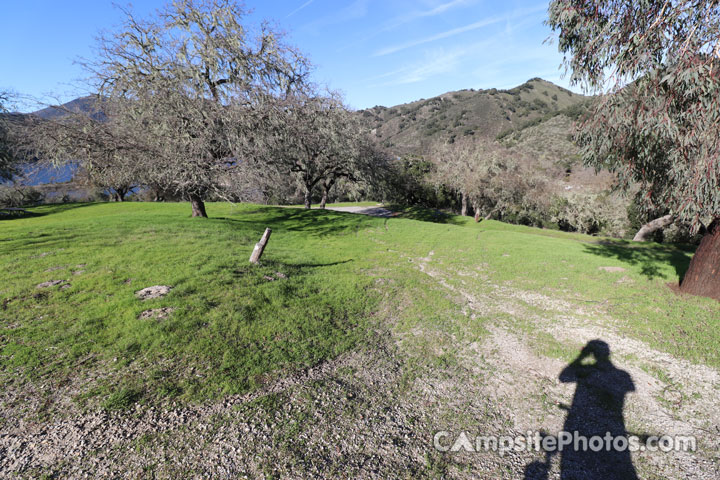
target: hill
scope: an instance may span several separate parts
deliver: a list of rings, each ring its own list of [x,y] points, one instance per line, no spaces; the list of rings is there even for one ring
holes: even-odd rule
[[[50,106],[28,114],[44,119],[58,119],[68,114],[68,112],[90,114],[94,118],[101,118],[95,111],[95,107],[96,97],[92,95],[77,98],[59,106]]]
[[[449,140],[462,136],[473,135],[500,140],[505,145],[527,155],[533,163],[527,167],[543,174],[556,188],[558,192],[587,192],[598,193],[609,189],[613,178],[607,172],[597,175],[593,169],[583,166],[572,138],[573,125],[592,102],[592,98],[574,93],[545,80],[536,78],[510,90],[463,90],[388,108],[379,106],[359,112],[375,137],[387,148],[399,155],[410,154],[422,154],[430,143],[440,140]]]
[[[388,108],[379,106],[358,112],[381,144],[397,155],[423,155],[431,144],[440,141],[453,141],[459,137],[473,135],[497,140],[508,148],[527,174],[536,177],[546,184],[551,206],[541,213],[545,218],[555,218],[560,225],[586,232],[600,231],[617,236],[627,235],[629,225],[626,212],[630,200],[609,192],[615,177],[607,172],[596,173],[594,169],[583,165],[572,135],[574,124],[587,110],[593,101],[593,97],[579,95],[545,80],[535,78],[510,90],[463,90]]]
[[[519,128],[523,125],[557,112],[566,111],[571,112],[573,108],[589,101],[589,97],[582,96],[544,80],[536,78],[510,90],[464,90],[451,92],[429,99],[391,107],[378,106],[359,112],[378,140],[385,146],[400,154],[418,153],[432,141],[442,137],[447,139],[464,135],[480,135],[493,138],[506,131]]]

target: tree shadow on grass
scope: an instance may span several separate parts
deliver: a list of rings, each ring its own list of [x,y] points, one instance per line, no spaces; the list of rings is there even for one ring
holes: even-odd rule
[[[3,207],[0,207],[0,221],[14,220],[41,217],[56,214],[79,208],[95,205],[95,203],[82,202],[84,203],[81,203],[50,204],[32,207],[25,207],[3,211]]]
[[[687,245],[671,245],[639,243],[620,240],[611,240],[585,245],[586,252],[591,254],[608,258],[614,258],[628,264],[640,266],[642,274],[650,279],[661,278],[668,278],[662,271],[662,265],[672,265],[681,281],[688,268],[695,247]]]
[[[346,260],[323,263],[287,263],[275,260],[261,260],[256,266],[249,263],[233,269],[233,276],[237,278],[241,277],[254,276],[258,282],[281,280],[290,277],[294,277],[307,275],[310,271],[319,268],[330,267],[350,263],[355,260],[351,258]]]
[[[306,234],[320,237],[355,233],[361,229],[379,225],[380,219],[364,215],[326,210],[282,209],[267,208],[253,212],[240,212],[237,217],[215,217],[210,220],[225,222],[245,226],[257,226],[258,237],[267,226],[274,231],[284,231],[301,232]],[[263,214],[257,218],[254,213]]]
[[[407,206],[391,205],[385,208],[393,212],[393,217],[399,218],[403,218],[421,221],[435,223],[458,225],[465,225],[465,222],[460,217],[446,213],[436,209],[414,206],[407,207]]]

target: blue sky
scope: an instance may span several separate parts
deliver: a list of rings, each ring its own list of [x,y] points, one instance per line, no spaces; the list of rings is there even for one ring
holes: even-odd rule
[[[552,33],[543,24],[549,2],[540,0],[350,0],[247,0],[245,5],[252,10],[251,22],[269,19],[288,34],[288,40],[308,55],[315,66],[315,80],[343,92],[349,105],[357,109],[379,105],[390,106],[465,88],[506,88],[518,85],[533,77],[541,77],[567,87],[567,79],[562,79],[561,58],[555,45],[542,43]],[[83,77],[83,70],[73,62],[80,57],[92,57],[96,34],[118,24],[122,17],[110,0],[5,0],[0,18],[0,87],[49,101],[49,93],[65,101],[84,93],[75,84]],[[164,0],[138,0],[133,3],[134,11],[143,16],[164,4]]]

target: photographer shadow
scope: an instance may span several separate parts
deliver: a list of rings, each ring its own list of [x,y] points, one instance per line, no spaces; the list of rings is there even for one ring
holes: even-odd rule
[[[548,451],[544,462],[536,461],[529,464],[525,470],[525,480],[540,480],[549,478],[552,458],[555,454],[560,455],[560,479],[604,480],[609,479],[634,480],[638,478],[628,449],[623,447],[623,438],[627,439],[628,433],[626,429],[623,413],[626,394],[635,390],[632,378],[627,372],[614,366],[610,359],[610,348],[603,340],[591,340],[582,350],[579,356],[563,369],[559,377],[560,382],[577,384],[571,407],[563,406],[568,412],[565,421],[563,431],[588,440],[588,445],[583,441],[565,446],[562,451]],[[612,441],[609,450],[605,438],[608,433],[615,439],[619,439],[620,448],[613,448]],[[601,450],[592,449],[591,437],[601,437],[603,441]]]

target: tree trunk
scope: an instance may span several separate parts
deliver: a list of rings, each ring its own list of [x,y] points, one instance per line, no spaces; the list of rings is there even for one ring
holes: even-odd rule
[[[329,193],[332,188],[334,184],[334,180],[330,180],[329,182],[323,182],[323,192],[320,203],[319,208],[324,209],[326,208],[326,204],[329,197]]]
[[[461,193],[461,216],[466,216],[468,207],[467,196],[463,193]]]
[[[125,188],[115,188],[115,200],[118,202],[124,202],[125,198],[129,192],[129,189]]]
[[[690,263],[689,267],[680,285],[680,290],[685,293],[713,298],[720,301],[720,218],[715,218],[708,228],[706,233],[703,238]]]
[[[306,191],[304,197],[304,208],[307,209],[311,209],[312,190],[306,187]]]
[[[642,226],[633,239],[633,241],[643,242],[648,240],[648,237],[653,233],[664,228],[673,223],[674,219],[673,215],[666,215],[664,216],[653,220]]]
[[[325,209],[328,197],[328,192],[326,191],[324,191],[322,195],[321,200],[319,207],[321,209]]]
[[[207,218],[207,215],[204,202],[200,196],[194,194],[189,196],[190,200],[192,209],[192,217],[198,217]]]

